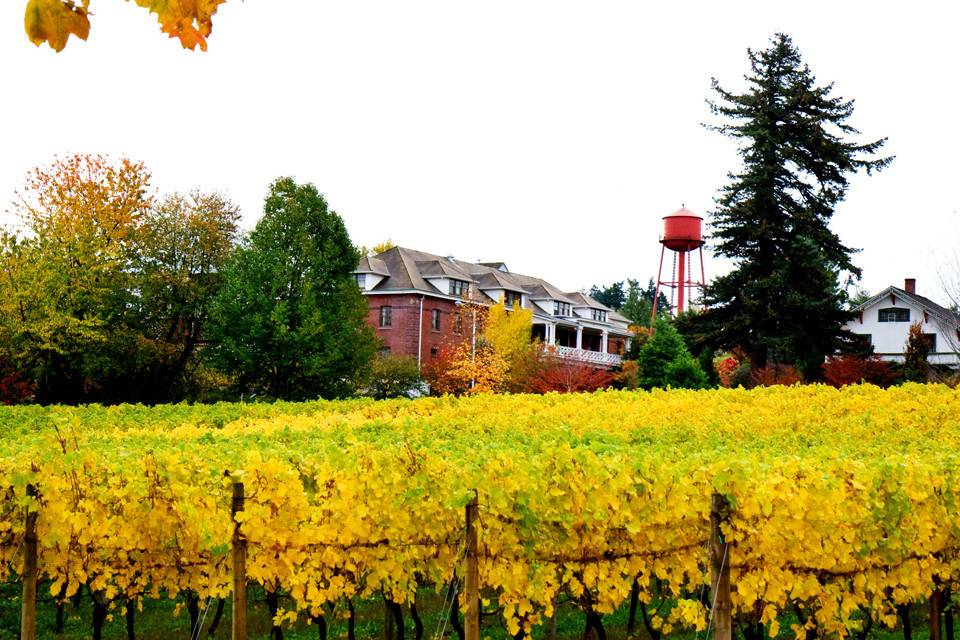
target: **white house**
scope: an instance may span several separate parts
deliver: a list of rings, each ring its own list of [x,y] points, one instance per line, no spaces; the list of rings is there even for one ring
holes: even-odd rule
[[[919,322],[931,346],[928,361],[932,364],[960,366],[960,315],[916,293],[916,279],[907,278],[902,289],[892,285],[855,308],[857,317],[845,325],[851,332],[864,336],[873,347],[875,354],[888,361],[902,362],[910,325]]]

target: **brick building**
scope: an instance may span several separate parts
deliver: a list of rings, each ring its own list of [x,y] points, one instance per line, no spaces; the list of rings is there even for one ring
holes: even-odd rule
[[[357,283],[368,300],[368,322],[375,328],[387,351],[393,354],[415,356],[421,365],[436,356],[442,344],[471,331],[471,327],[464,327],[457,310],[467,300],[489,305],[503,301],[508,308],[518,306],[533,311],[533,337],[553,346],[559,356],[607,367],[618,364],[631,336],[627,319],[581,292],[565,293],[543,279],[510,272],[504,263],[470,263],[400,247],[396,247],[378,255],[362,258],[354,272]]]

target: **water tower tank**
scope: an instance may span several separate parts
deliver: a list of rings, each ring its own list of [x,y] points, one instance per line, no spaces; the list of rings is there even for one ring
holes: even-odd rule
[[[660,241],[665,247],[673,251],[680,252],[691,251],[700,247],[704,244],[702,232],[702,218],[684,207],[673,213],[663,218],[664,224],[664,231]]]

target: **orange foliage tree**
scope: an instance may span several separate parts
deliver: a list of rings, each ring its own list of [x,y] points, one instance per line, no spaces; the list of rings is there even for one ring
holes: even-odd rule
[[[491,346],[484,344],[472,348],[468,341],[465,340],[443,346],[434,360],[424,368],[423,375],[430,384],[432,392],[439,395],[449,394],[458,395],[497,392],[502,391],[507,378],[508,364]]]
[[[90,28],[90,0],[28,0],[25,15],[25,30],[28,37],[37,47],[45,42],[56,51],[62,51],[71,35],[86,41]],[[138,5],[156,14],[161,30],[172,38],[178,38],[184,48],[193,49],[199,46],[205,52],[207,48],[206,39],[212,31],[212,17],[224,0],[132,0]]]

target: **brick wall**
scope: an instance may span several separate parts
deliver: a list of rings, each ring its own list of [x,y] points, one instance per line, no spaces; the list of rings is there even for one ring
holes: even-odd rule
[[[366,295],[368,306],[368,323],[374,328],[377,335],[392,355],[408,355],[417,358],[418,348],[418,322],[420,318],[420,296],[415,294]],[[453,316],[456,306],[452,301],[425,296],[423,300],[422,331],[422,363],[427,364],[436,354],[441,345],[453,339]],[[391,308],[391,327],[380,327],[381,309],[384,305]],[[440,331],[433,330],[432,323],[434,309],[440,311]]]

